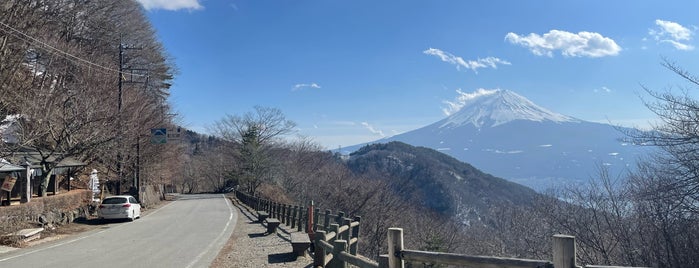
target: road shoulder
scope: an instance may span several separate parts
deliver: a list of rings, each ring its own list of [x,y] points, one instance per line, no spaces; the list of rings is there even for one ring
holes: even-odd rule
[[[259,223],[254,215],[244,205],[232,200],[239,220],[231,237],[215,259],[211,266],[213,268],[238,267],[312,267],[312,259],[309,257],[297,257],[292,253],[292,249],[289,239],[289,235],[282,225],[276,234],[265,235],[266,227]]]

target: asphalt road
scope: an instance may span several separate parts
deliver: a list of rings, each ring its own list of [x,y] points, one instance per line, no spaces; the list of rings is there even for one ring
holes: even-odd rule
[[[237,216],[228,200],[221,195],[181,195],[179,199],[147,214],[133,222],[117,222],[105,224],[94,230],[75,236],[27,248],[0,254],[0,267],[49,267],[53,268],[62,267],[183,267],[208,267],[231,235],[237,221]]]

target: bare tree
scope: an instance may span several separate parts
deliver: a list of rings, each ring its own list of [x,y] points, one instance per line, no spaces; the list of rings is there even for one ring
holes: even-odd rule
[[[134,1],[42,0],[20,1],[10,0],[0,5],[0,115],[21,114],[20,147],[28,147],[39,152],[46,177],[41,186],[43,194],[55,164],[65,157],[74,156],[91,163],[116,163],[113,152],[123,155],[129,163],[124,162],[123,167],[131,167],[135,171],[142,146],[145,152],[150,150],[144,137],[150,128],[163,123],[163,114],[167,112],[166,98],[170,80],[174,71],[154,33],[138,4]],[[119,51],[123,39],[137,40],[139,49],[122,63],[127,69],[137,67],[147,69],[147,77],[139,88],[126,87],[123,99],[126,108],[121,114],[117,110],[117,104],[120,100],[117,91],[118,81],[127,75],[118,73]],[[130,33],[126,37],[118,33]]]
[[[271,182],[274,175],[272,171],[274,163],[271,159],[271,155],[274,149],[282,143],[281,138],[290,133],[294,130],[295,123],[287,119],[279,109],[256,106],[254,112],[249,112],[241,116],[234,116],[230,115],[215,124],[213,128],[213,132],[224,140],[233,142],[239,145],[238,152],[240,155],[241,167],[237,175],[238,182],[245,187],[251,193],[256,193],[258,187],[264,182]]]

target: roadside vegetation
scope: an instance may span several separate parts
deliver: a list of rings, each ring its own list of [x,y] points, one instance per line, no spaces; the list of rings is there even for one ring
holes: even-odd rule
[[[167,99],[171,80],[176,71],[139,6],[135,1],[37,0],[11,0],[0,3],[0,119],[6,119],[3,123],[3,142],[0,149],[4,156],[18,150],[31,150],[39,153],[43,170],[38,195],[46,196],[49,179],[54,173],[56,164],[69,156],[88,164],[81,174],[68,174],[77,178],[73,185],[84,184],[91,169],[96,169],[110,193],[121,193],[134,190],[137,177],[143,185],[165,184],[182,170],[178,168],[185,148],[178,143],[152,144],[150,134],[153,128],[175,128],[173,113]]]

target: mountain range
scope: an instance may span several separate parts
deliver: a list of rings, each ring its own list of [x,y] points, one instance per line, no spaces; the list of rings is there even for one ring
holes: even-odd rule
[[[607,169],[612,176],[634,169],[636,160],[647,152],[649,148],[624,141],[624,133],[631,129],[600,123],[585,121],[550,111],[509,90],[494,90],[465,100],[461,109],[440,121],[418,129],[372,142],[368,144],[399,141],[416,146],[421,146],[437,150],[470,164],[487,173],[503,178],[540,190],[564,184],[584,182],[599,174],[601,169]],[[361,144],[343,149],[352,152],[366,144]]]

